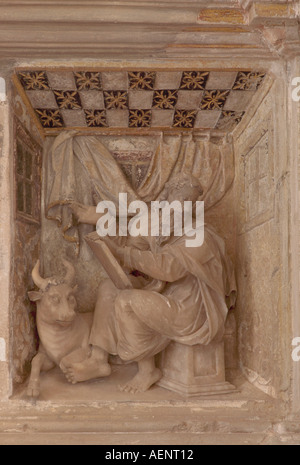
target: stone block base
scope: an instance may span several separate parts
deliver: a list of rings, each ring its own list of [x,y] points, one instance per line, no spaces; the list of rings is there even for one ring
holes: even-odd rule
[[[172,341],[166,349],[159,355],[158,365],[162,371],[163,375],[161,379],[157,384],[161,387],[174,391],[187,397],[230,393],[237,388],[225,380],[224,349],[224,342],[211,342],[208,346],[200,345],[188,346]]]

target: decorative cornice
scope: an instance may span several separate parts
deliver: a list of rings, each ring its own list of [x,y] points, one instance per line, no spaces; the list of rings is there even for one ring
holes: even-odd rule
[[[270,59],[285,55],[289,57],[297,55],[300,47],[299,28],[299,2],[265,1],[213,1],[207,2],[198,0],[183,2],[178,0],[150,1],[126,0],[120,1],[88,0],[84,2],[77,0],[16,0],[0,1],[0,56],[8,58],[97,58],[118,59],[186,57],[193,58],[206,58],[213,52],[214,58],[223,58],[228,55],[252,58],[256,57]]]

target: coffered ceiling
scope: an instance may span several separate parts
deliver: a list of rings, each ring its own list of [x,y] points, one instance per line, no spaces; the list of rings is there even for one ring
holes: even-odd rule
[[[264,80],[266,74],[258,70],[210,70],[200,69],[182,70],[140,69],[128,70],[82,69],[18,69],[15,76],[15,82],[24,101],[44,134],[54,134],[66,128],[96,130],[100,128],[115,129],[131,128],[183,130],[181,129],[214,129],[227,132],[233,130],[242,119],[248,107]]]
[[[272,74],[272,63],[296,57],[300,51],[299,17],[299,0],[231,0],[217,1],[190,0],[185,2],[177,0],[121,0],[117,1],[101,0],[0,0],[0,64],[4,78],[15,70],[14,82],[44,135],[56,133],[65,128],[148,129],[162,128],[183,129],[209,129],[230,131],[243,119],[248,107],[264,81],[266,74]]]

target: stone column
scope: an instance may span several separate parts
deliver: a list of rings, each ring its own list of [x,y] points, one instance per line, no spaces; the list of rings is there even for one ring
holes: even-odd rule
[[[0,277],[0,342],[0,399],[6,400],[11,392],[9,372],[9,320],[10,298],[10,274],[12,257],[11,254],[12,232],[12,174],[11,165],[12,159],[9,148],[10,129],[9,118],[9,110],[6,95],[5,80],[0,76]]]

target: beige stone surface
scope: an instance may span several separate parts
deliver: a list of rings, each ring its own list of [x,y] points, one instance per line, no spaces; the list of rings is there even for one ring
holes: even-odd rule
[[[28,90],[26,93],[34,109],[35,108],[40,108],[38,109],[44,108],[57,109],[58,107],[57,103],[52,92],[45,90],[44,92],[43,90],[39,91],[32,91]]]
[[[50,86],[55,89],[70,91],[71,90],[76,90],[76,86],[74,76],[72,72],[55,71],[53,70],[54,71],[49,71],[47,72],[47,76]]]
[[[239,111],[241,111],[245,109],[245,108],[250,102],[253,97],[255,92],[253,91],[243,91],[245,92],[237,91],[231,91],[230,95],[228,97],[224,106],[224,110]]]
[[[195,122],[195,127],[198,128],[213,128],[216,124],[220,117],[221,113],[220,111],[214,110],[200,110],[202,111],[198,111]]]
[[[224,89],[228,89],[232,88],[233,85],[236,77],[235,73],[231,71],[224,72],[220,72],[214,71],[209,74],[208,80],[206,86],[207,89],[216,89],[220,88]]]
[[[161,110],[157,109],[153,110],[152,111],[152,126],[155,127],[169,127],[172,123],[174,114],[174,110]]]
[[[104,72],[102,75],[102,85],[104,90],[126,90],[128,87],[127,73],[122,71],[119,71],[115,73],[113,72]]]
[[[134,109],[140,108],[143,109],[149,109],[152,107],[153,95],[154,91],[144,90],[130,90],[128,94],[129,98],[129,108]]]
[[[155,88],[158,89],[176,89],[179,87],[181,78],[181,73],[177,71],[173,71],[169,72],[159,71],[157,74],[155,82]]]
[[[92,90],[88,91],[79,91],[82,107],[85,109],[104,109],[104,102],[103,93],[97,90]]]
[[[109,125],[113,127],[123,127],[124,125],[128,125],[128,120],[129,114],[128,110],[114,109],[110,109],[112,110],[107,110],[107,120]]]
[[[194,109],[199,107],[203,92],[199,91],[179,90],[178,93],[178,99],[176,104],[176,108],[179,109]]]
[[[65,124],[71,127],[79,127],[86,126],[85,114],[83,110],[61,110],[61,113]]]

